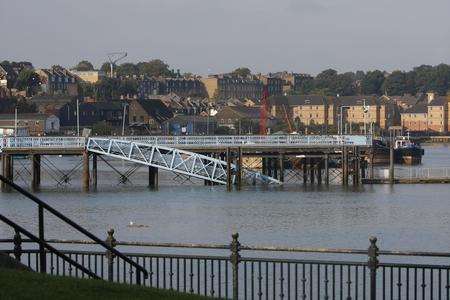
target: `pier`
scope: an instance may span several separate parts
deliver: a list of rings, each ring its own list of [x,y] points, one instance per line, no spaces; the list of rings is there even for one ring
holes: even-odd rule
[[[156,136],[86,137],[16,137],[4,138],[0,144],[2,159],[3,175],[13,181],[14,167],[14,157],[26,155],[32,162],[31,179],[30,186],[37,191],[41,184],[41,171],[45,156],[77,156],[81,158],[82,178],[82,190],[88,191],[98,186],[98,162],[109,163],[102,157],[109,157],[148,166],[149,187],[156,189],[158,185],[158,173],[160,169],[173,172],[180,176],[192,177],[204,180],[206,184],[225,184],[230,191],[234,185],[239,190],[243,184],[280,184],[296,179],[305,184],[329,184],[338,177],[344,186],[351,184],[358,186],[366,175],[367,167],[364,158],[372,144],[371,137],[352,135],[319,136],[281,135],[272,135],[268,136]],[[122,174],[116,170],[125,181],[128,174]],[[331,167],[331,161],[340,163]],[[3,191],[8,191],[8,187],[3,186]],[[60,181],[68,180],[68,175]]]

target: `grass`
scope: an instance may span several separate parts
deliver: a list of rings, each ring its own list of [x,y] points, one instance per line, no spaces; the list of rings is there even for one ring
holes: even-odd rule
[[[93,299],[97,300],[134,299],[178,299],[183,300],[208,299],[203,297],[150,288],[105,282],[100,280],[78,279],[67,277],[60,277],[35,273],[34,272],[5,269],[0,268],[0,299],[4,300],[9,299],[19,300],[24,299],[36,300],[43,299]]]

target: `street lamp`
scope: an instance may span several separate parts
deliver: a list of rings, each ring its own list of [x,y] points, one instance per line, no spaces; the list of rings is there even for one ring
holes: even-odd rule
[[[14,130],[14,137],[17,137],[17,133],[18,121],[18,109],[16,105],[15,108],[15,115]]]
[[[364,134],[367,135],[366,118],[367,112],[369,111],[370,107],[371,106],[366,106],[366,99],[363,99],[363,105],[364,121]]]
[[[349,106],[341,106],[340,109],[340,133],[338,134],[342,135],[343,133],[343,111],[344,109],[348,109],[351,107]]]
[[[79,99],[76,100],[77,110],[77,135],[79,138],[80,134],[80,126],[79,111]]]
[[[122,136],[124,136],[125,130],[125,126],[126,112],[126,108],[128,105],[128,103],[125,103],[123,106],[122,122]]]

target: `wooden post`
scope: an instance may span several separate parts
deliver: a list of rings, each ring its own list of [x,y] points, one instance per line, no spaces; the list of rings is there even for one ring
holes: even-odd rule
[[[93,154],[92,159],[92,185],[95,191],[97,189],[98,181],[98,173],[97,154]]]
[[[40,187],[41,175],[41,156],[38,154],[33,154],[32,156],[31,154],[32,162],[32,190],[34,191],[38,191]]]
[[[315,161],[312,157],[309,161],[310,180],[311,185],[314,185],[315,177],[315,167],[314,163]]]
[[[282,182],[284,182],[284,171],[285,173],[284,166],[284,161],[285,159],[284,154],[280,154],[279,159],[279,180]]]
[[[159,185],[158,174],[158,168],[150,166],[149,167],[149,188],[156,190],[157,190]]]
[[[90,181],[90,177],[89,172],[90,174],[89,165],[89,153],[88,151],[84,151],[83,154],[83,168],[82,185],[83,191],[87,192],[89,191]]]
[[[237,181],[237,190],[241,190],[242,184],[242,148],[240,147],[238,147],[237,152],[237,165],[236,163],[237,169],[236,179]]]
[[[232,189],[232,174],[231,163],[232,157],[231,148],[227,148],[226,156],[227,166],[227,191],[231,191]]]
[[[328,152],[325,156],[325,184],[328,185],[329,185],[330,181],[329,180],[329,156]]]

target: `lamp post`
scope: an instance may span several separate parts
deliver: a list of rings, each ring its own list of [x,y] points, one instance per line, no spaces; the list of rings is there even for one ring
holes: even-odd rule
[[[344,109],[348,109],[351,107],[349,106],[341,106],[340,109],[340,133],[338,134],[342,135],[343,133],[343,111]]]
[[[364,135],[367,135],[367,119],[366,121],[367,112],[369,111],[370,107],[371,106],[366,106],[366,99],[363,99],[363,104],[364,120]]]
[[[18,110],[16,105],[15,110],[15,114],[14,129],[14,137],[17,137],[17,133],[18,121]]]
[[[80,126],[79,111],[79,99],[76,100],[77,110],[77,114],[76,112],[77,118],[77,135],[79,138],[80,134]]]
[[[122,122],[122,136],[124,136],[125,130],[125,126],[126,112],[126,108],[128,105],[126,102],[123,106]]]

